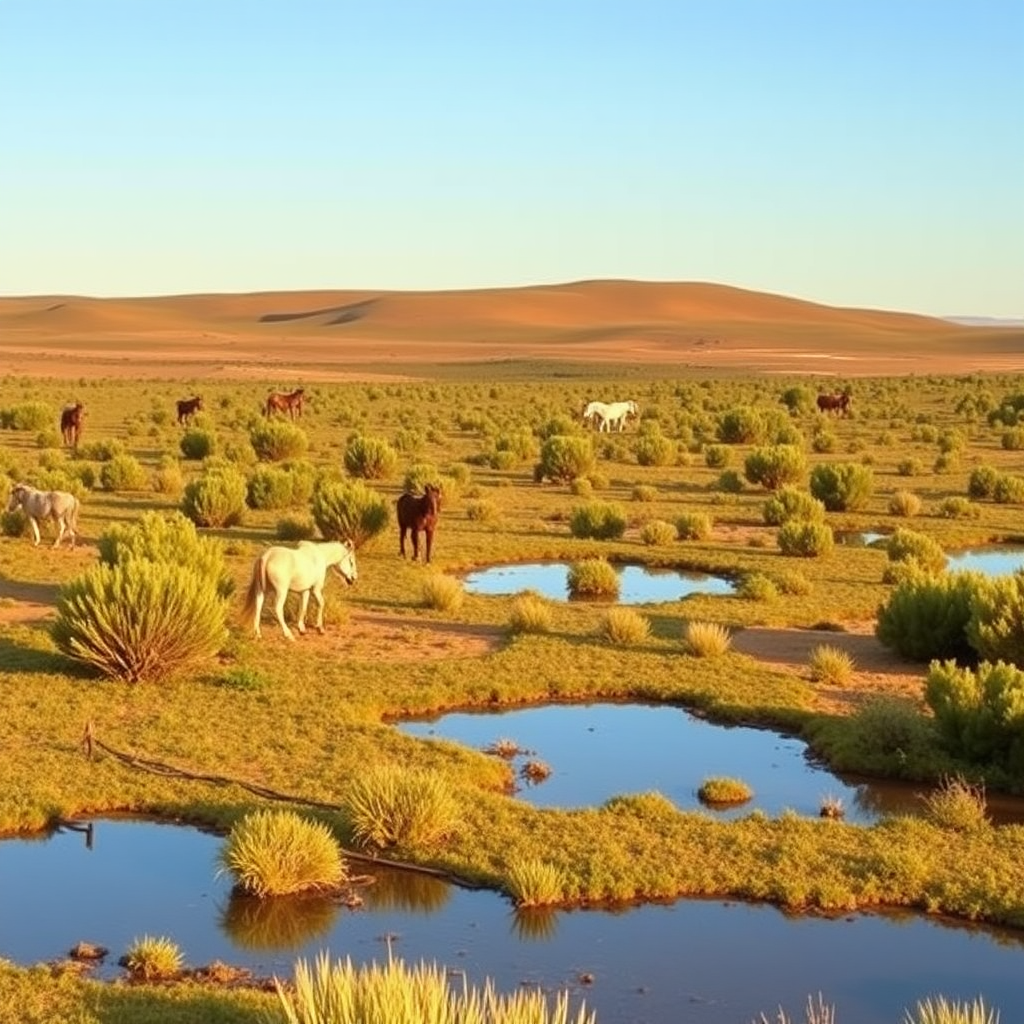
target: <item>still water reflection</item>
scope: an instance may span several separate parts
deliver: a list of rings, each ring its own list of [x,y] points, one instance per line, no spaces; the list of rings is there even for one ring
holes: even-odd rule
[[[313,958],[322,949],[360,963],[387,959],[385,936],[391,936],[394,953],[410,964],[426,959],[466,973],[471,984],[491,976],[502,992],[530,983],[551,991],[566,988],[596,1012],[598,1024],[746,1024],[763,1012],[773,1016],[780,1004],[799,1020],[808,994],[820,991],[839,1008],[839,1019],[864,1024],[895,1024],[915,1001],[937,993],[964,1000],[980,994],[1009,1021],[1024,1020],[1024,933],[967,927],[920,916],[851,915],[843,919],[786,916],[774,908],[713,901],[682,901],[610,911],[599,909],[523,914],[492,892],[469,892],[420,875],[379,871],[377,884],[363,890],[365,907],[354,910],[317,900],[280,901],[258,909],[232,896],[228,879],[215,877],[216,854],[223,840],[192,828],[122,820],[97,822],[92,850],[77,833],[59,833],[43,841],[0,841],[0,957],[26,964],[62,957],[77,940],[97,942],[112,950],[98,976],[119,977],[116,960],[136,937],[147,934],[172,938],[193,967],[219,960],[248,967],[261,975],[290,976],[296,957]]]
[[[952,571],[965,570],[979,571],[989,576],[1009,575],[1024,566],[1024,549],[1019,547],[1001,546],[952,553],[947,556],[947,568]]]
[[[617,600],[621,604],[637,604],[676,601],[693,594],[725,595],[735,592],[734,584],[724,577],[667,569],[657,569],[634,565],[614,565],[621,588]],[[552,600],[569,600],[568,580],[569,564],[560,562],[495,566],[469,573],[464,580],[465,589],[471,593],[490,595],[504,595],[532,590]]]

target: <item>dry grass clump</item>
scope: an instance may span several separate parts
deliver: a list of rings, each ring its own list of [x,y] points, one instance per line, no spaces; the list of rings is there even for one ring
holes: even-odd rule
[[[986,1007],[983,998],[979,997],[971,1003],[947,1000],[943,995],[934,998],[930,997],[918,1003],[913,1014],[907,1011],[903,1024],[999,1024],[999,1011]]]
[[[753,795],[753,791],[749,785],[741,780],[729,777],[709,777],[703,781],[698,790],[698,797],[703,803],[713,805],[730,805],[743,803],[751,799]]]
[[[915,494],[906,490],[898,490],[891,496],[888,507],[890,514],[902,517],[914,517],[921,513],[923,506],[921,499]]]
[[[677,539],[677,528],[665,520],[651,520],[642,526],[640,532],[641,542],[648,546],[668,545]]]
[[[487,747],[485,752],[505,759],[511,759],[524,752],[516,741],[509,738],[499,738]]]
[[[630,646],[645,642],[650,636],[650,624],[648,619],[631,608],[616,607],[609,610],[603,618],[599,630],[600,634],[611,643],[622,646]]]
[[[531,759],[526,762],[519,771],[522,778],[531,783],[536,784],[544,781],[551,776],[552,770],[547,763],[536,759]]]
[[[569,568],[567,581],[570,594],[575,597],[616,597],[619,592],[620,583],[618,575],[607,560],[600,558],[589,558],[572,563]]]
[[[536,858],[514,859],[509,865],[507,873],[507,888],[517,906],[536,906],[549,905],[559,902],[563,897],[565,885],[564,873],[556,866]]]
[[[686,652],[694,656],[706,658],[720,656],[729,650],[731,643],[731,635],[727,627],[717,623],[694,621],[684,624],[683,635],[683,641]]]
[[[546,633],[550,631],[552,624],[552,611],[550,605],[537,595],[533,594],[524,594],[516,599],[513,603],[510,614],[510,627],[514,633]]]
[[[941,827],[960,832],[970,832],[982,830],[988,826],[986,797],[983,785],[974,785],[959,776],[944,779],[938,788],[924,797],[928,818]]]
[[[423,581],[421,589],[422,602],[425,607],[446,612],[453,612],[458,610],[462,605],[465,595],[462,583],[458,579],[438,573],[427,576]]]
[[[843,685],[849,682],[855,671],[855,663],[852,657],[840,648],[826,644],[821,644],[813,648],[809,657],[809,665],[811,673],[813,679],[835,685]]]
[[[126,953],[119,962],[135,980],[153,981],[172,978],[180,972],[183,964],[183,956],[178,946],[170,938],[145,935],[134,940]]]
[[[836,1024],[837,1017],[834,1005],[826,1004],[821,993],[819,993],[816,1002],[813,997],[809,996],[805,1010],[805,1024]],[[795,1024],[794,1020],[787,1015],[781,1006],[773,1023],[763,1012],[753,1024]]]
[[[302,817],[294,812],[261,810],[247,815],[235,824],[219,854],[222,869],[232,874],[240,891],[261,897],[275,896],[336,889],[348,878],[348,872],[338,844],[326,825]]]

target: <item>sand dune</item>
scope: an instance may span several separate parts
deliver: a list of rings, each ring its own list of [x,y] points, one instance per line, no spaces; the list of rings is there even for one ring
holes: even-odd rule
[[[0,371],[57,374],[72,353],[77,364],[65,371],[77,375],[127,363],[141,376],[177,373],[230,375],[233,367],[303,367],[327,380],[344,373],[454,362],[519,359],[609,363],[642,362],[700,367],[856,375],[940,371],[936,359],[956,370],[1017,369],[1024,354],[1024,329],[971,326],[901,312],[831,307],[794,298],[714,284],[608,280],[518,288],[453,291],[319,291],[114,298],[63,296],[0,297]]]

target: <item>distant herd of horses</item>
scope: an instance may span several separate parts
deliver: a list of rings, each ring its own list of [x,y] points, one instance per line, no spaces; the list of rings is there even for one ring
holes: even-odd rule
[[[303,634],[311,594],[317,605],[316,629],[323,633],[323,588],[327,572],[332,567],[350,585],[358,577],[354,548],[350,542],[300,542],[296,549],[274,545],[255,560],[244,612],[253,615],[253,635],[261,636],[260,619],[267,592],[274,590],[274,613],[285,637],[293,641],[294,635],[283,619],[284,604],[289,593],[299,594],[298,632]],[[7,512],[22,511],[28,519],[36,546],[41,541],[40,522],[53,521],[58,532],[53,547],[59,547],[65,536],[73,548],[77,537],[80,502],[75,495],[59,490],[43,491],[19,482],[11,488]],[[424,535],[423,562],[429,564],[442,500],[440,488],[428,482],[422,495],[405,492],[395,501],[399,533],[399,555],[406,557],[406,536],[411,539],[413,561],[420,560],[420,534]],[[638,402],[631,400],[609,402],[588,401],[581,411],[582,422],[600,433],[624,432],[628,424],[640,417]],[[262,408],[263,416],[281,414],[293,420],[302,417],[304,388],[289,392],[270,392]],[[76,448],[80,441],[85,411],[81,401],[62,409],[60,424],[63,444]],[[849,392],[818,394],[816,401],[818,411],[825,414],[847,415],[850,405]],[[188,425],[203,408],[203,399],[197,395],[176,401],[177,425]]]

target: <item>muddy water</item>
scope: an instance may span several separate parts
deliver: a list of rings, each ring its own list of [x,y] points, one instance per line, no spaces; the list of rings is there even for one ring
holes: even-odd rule
[[[503,992],[527,983],[551,991],[566,988],[596,1012],[599,1024],[747,1024],[764,1012],[773,1020],[780,1005],[800,1021],[808,994],[820,992],[838,1007],[838,1019],[863,1024],[895,1024],[917,1000],[939,993],[964,1000],[982,994],[1006,1022],[1024,1021],[1024,932],[971,928],[921,916],[852,915],[842,918],[790,917],[773,908],[715,901],[686,901],[621,909],[522,914],[495,893],[465,891],[422,876],[384,872],[364,893],[365,907],[354,911],[322,900],[260,904],[232,897],[229,880],[215,877],[215,859],[222,840],[192,828],[122,820],[96,822],[91,850],[81,834],[65,832],[40,841],[0,841],[0,956],[23,965],[61,957],[79,939],[100,943],[112,951],[97,973],[106,978],[121,976],[116,960],[134,939],[145,934],[172,938],[192,967],[218,960],[248,967],[261,975],[289,976],[296,957],[312,958],[321,950],[362,963],[386,959],[388,935],[394,953],[408,962],[437,962],[464,973],[473,984],[491,976]]]
[[[717,725],[674,707],[608,703],[600,704],[550,705],[509,711],[453,713],[427,720],[402,722],[399,729],[424,738],[445,738],[479,749],[489,749],[500,740],[510,740],[523,751],[511,760],[519,778],[518,797],[538,806],[567,808],[600,805],[614,795],[657,790],[684,810],[701,807],[696,791],[708,776],[738,777],[754,790],[752,800],[739,806],[707,811],[726,818],[748,814],[754,807],[774,816],[788,809],[803,815],[819,815],[824,798],[839,799],[848,821],[868,824],[892,813],[922,813],[924,786],[840,776],[809,759],[804,741],[767,729]],[[1024,799],[990,795],[990,813],[994,821],[1024,823]],[[528,782],[523,770],[530,761],[541,761],[552,772],[540,783]]]
[[[666,569],[653,569],[636,565],[615,565],[621,589],[616,600],[618,604],[638,604],[676,601],[693,594],[730,594],[734,592],[734,584],[724,577]],[[532,590],[552,600],[569,600],[568,580],[569,564],[560,562],[494,566],[470,573],[464,579],[465,590],[473,594],[504,595]]]

